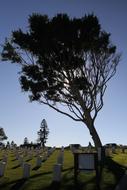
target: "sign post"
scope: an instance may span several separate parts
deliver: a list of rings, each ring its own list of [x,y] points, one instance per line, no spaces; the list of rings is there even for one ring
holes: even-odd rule
[[[77,183],[78,173],[81,171],[95,171],[96,173],[96,179],[98,188],[99,190],[99,178],[98,163],[98,154],[96,153],[76,153],[78,152],[74,153],[74,179],[75,183]]]

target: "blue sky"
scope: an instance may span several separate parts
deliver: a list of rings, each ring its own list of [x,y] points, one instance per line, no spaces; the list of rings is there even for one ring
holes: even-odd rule
[[[84,14],[93,13],[98,16],[103,29],[111,33],[112,42],[118,47],[118,51],[122,53],[121,61],[116,74],[114,78],[108,83],[108,87],[104,99],[104,106],[98,115],[95,124],[103,144],[110,142],[115,142],[118,144],[127,144],[127,67],[127,26],[126,22],[127,16],[127,0],[49,0],[0,0],[0,45],[4,42],[5,37],[8,37],[11,33],[11,31],[20,28],[26,30],[28,25],[27,20],[29,15],[36,12],[53,16],[58,13],[68,13],[69,16],[74,17],[82,17]],[[35,142],[37,138],[37,131],[39,130],[42,119],[46,119],[50,132],[47,145],[56,146],[65,146],[74,143],[79,143],[86,146],[89,142],[93,143],[86,126],[81,123],[72,121],[71,119],[58,113],[43,105],[39,105],[38,103],[29,103],[27,94],[22,92],[20,86],[18,79],[19,75],[20,67],[16,65],[5,62],[0,62],[0,124],[4,129],[9,141],[13,140],[18,144],[23,143],[24,137],[28,137],[28,140]]]

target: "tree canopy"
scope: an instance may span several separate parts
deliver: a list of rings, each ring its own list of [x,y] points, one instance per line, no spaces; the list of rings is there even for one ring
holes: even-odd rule
[[[26,147],[29,143],[29,141],[27,137],[25,137],[24,140],[23,145],[26,145]]]
[[[1,126],[0,128],[0,141],[6,140],[7,138],[6,134],[5,133],[3,128]]]
[[[92,136],[93,123],[98,113],[103,106],[103,97],[107,86],[107,82],[113,77],[116,72],[116,68],[119,62],[120,54],[116,53],[116,46],[111,43],[110,34],[101,29],[101,26],[97,17],[92,14],[86,15],[81,18],[71,18],[66,14],[58,14],[52,18],[50,18],[46,15],[34,14],[29,17],[28,24],[29,22],[28,30],[24,32],[20,29],[12,32],[11,38],[6,39],[3,49],[2,56],[3,60],[9,60],[13,63],[19,63],[22,67],[20,81],[23,91],[29,92],[30,101],[37,101],[49,106],[55,110],[68,116],[76,121],[81,121],[85,123],[89,129]],[[69,112],[64,111],[59,105],[66,106],[69,110]]]

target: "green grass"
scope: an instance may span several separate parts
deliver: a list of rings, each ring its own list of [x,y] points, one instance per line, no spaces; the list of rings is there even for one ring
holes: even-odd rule
[[[36,158],[34,155],[33,159],[28,161],[28,157],[25,157],[24,161],[26,161],[32,165],[31,171],[30,178],[26,180],[22,180],[22,169],[19,165],[18,161],[16,160],[13,152],[8,150],[8,159],[5,173],[4,177],[0,177],[0,190],[17,190],[15,189],[24,190],[54,190],[52,189],[61,190],[98,190],[98,188],[96,184],[96,177],[95,172],[80,172],[78,176],[78,181],[76,185],[74,182],[74,164],[73,155],[70,150],[65,150],[64,153],[64,164],[62,170],[62,179],[60,184],[56,184],[52,183],[52,179],[53,165],[56,163],[58,154],[59,154],[59,150],[55,150],[55,152],[46,160],[48,161],[43,162],[41,167],[37,169],[35,168],[36,162]],[[126,168],[127,164],[127,153],[123,154],[119,152],[116,153],[118,154],[113,154],[109,157],[106,158],[104,167],[102,173],[100,183],[101,190],[112,190],[118,182],[123,174]],[[0,159],[2,159],[2,156],[4,151],[0,151]]]

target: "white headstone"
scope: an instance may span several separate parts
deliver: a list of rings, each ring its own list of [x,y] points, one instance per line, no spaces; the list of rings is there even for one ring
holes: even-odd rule
[[[62,146],[61,149],[62,153],[64,150],[64,146]]]
[[[110,152],[109,148],[105,148],[105,154],[106,156],[110,156]]]
[[[5,155],[3,155],[2,161],[7,163],[7,156]]]
[[[116,149],[113,145],[112,149],[112,153],[115,154],[116,153]]]
[[[64,157],[64,155],[62,154],[60,154],[57,159],[57,163],[63,165]]]
[[[70,148],[73,153],[77,152],[76,151],[76,148],[72,146],[70,147],[72,148]]]
[[[23,156],[19,156],[18,160],[21,167],[22,165],[23,167]]]
[[[60,182],[61,178],[61,164],[55,164],[53,168],[53,181],[58,182]]]
[[[24,163],[23,168],[23,178],[29,178],[30,176],[30,171],[31,165],[27,163]]]
[[[42,157],[40,156],[38,156],[36,162],[36,167],[40,167],[42,163]]]
[[[122,146],[122,153],[125,153],[125,147]]]
[[[20,156],[18,152],[16,152],[15,155],[16,159],[18,160]]]
[[[51,150],[50,148],[47,152],[47,156],[48,158],[51,154]]]
[[[6,163],[7,162],[0,162],[0,176],[4,176],[5,169]]]

